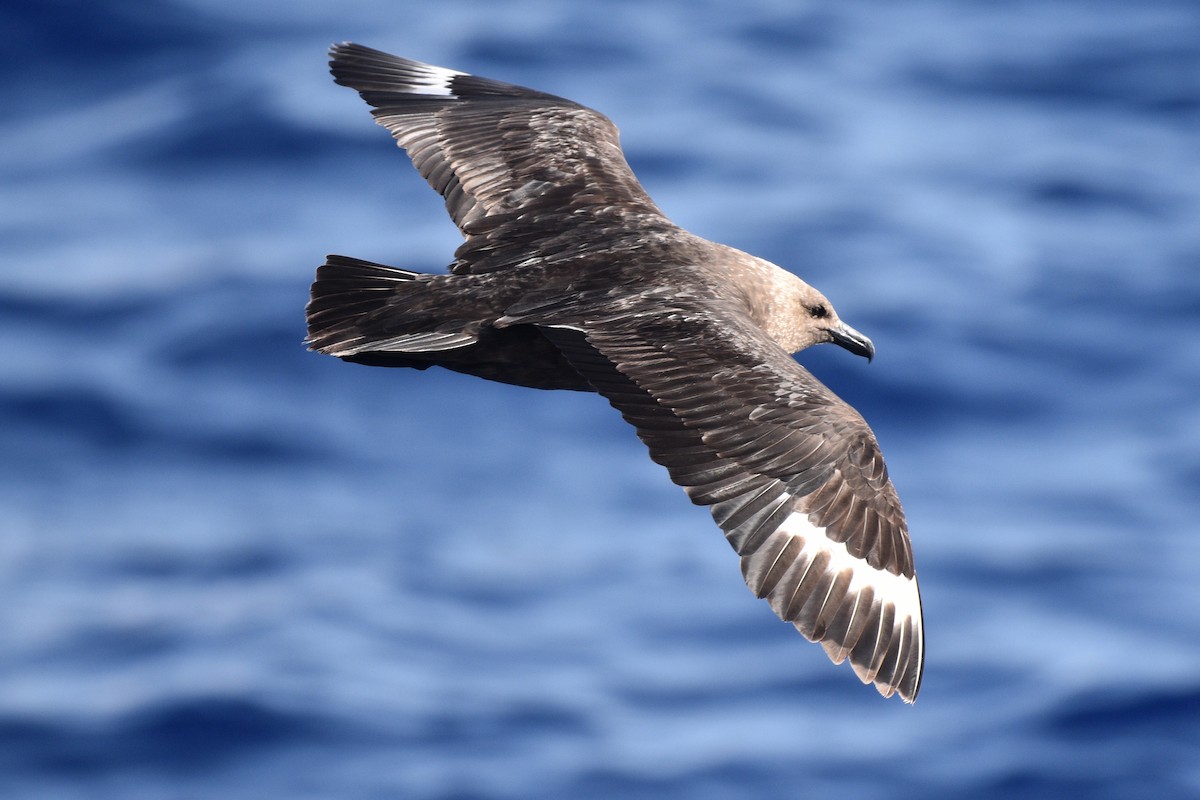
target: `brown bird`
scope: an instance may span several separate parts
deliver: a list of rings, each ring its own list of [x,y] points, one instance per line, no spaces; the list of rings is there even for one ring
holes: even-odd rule
[[[434,366],[530,388],[599,391],[635,428],[651,455],[697,504],[706,505],[738,555],[748,587],[838,664],[847,659],[862,681],[911,703],[919,691],[924,657],[921,605],[906,521],[874,435],[860,415],[796,362],[791,354],[827,341],[871,360],[875,350],[870,340],[840,320],[828,299],[804,281],[770,262],[696,236],[671,223],[648,196],[623,157],[616,127],[602,114],[561,97],[398,57],[347,42],[330,50],[334,81],[357,90],[428,182],[444,197],[448,213],[465,237],[445,275],[424,274],[336,255],[318,269],[307,310],[309,348],[355,363],[423,369]]]

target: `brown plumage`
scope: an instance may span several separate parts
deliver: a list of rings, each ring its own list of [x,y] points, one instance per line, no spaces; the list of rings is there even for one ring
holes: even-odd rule
[[[354,44],[335,45],[330,68],[337,83],[357,89],[425,178],[445,199],[448,212],[465,237],[446,275],[422,274],[334,255],[318,270],[307,312],[310,348],[351,361],[380,366],[441,367],[526,387],[599,391],[632,424],[654,458],[697,504],[707,505],[739,557],[749,587],[839,663],[847,658],[862,680],[912,703],[918,693],[924,657],[920,600],[905,519],[873,434],[860,416],[792,359],[791,354],[817,343],[833,342],[870,359],[875,351],[868,339],[841,321],[826,297],[787,271],[746,253],[696,237],[671,223],[647,195],[623,158],[615,126],[603,115],[563,98],[389,55]]]

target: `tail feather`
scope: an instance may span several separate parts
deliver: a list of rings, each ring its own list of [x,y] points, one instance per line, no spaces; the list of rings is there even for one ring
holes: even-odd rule
[[[313,350],[344,358],[372,352],[424,353],[456,348],[475,343],[476,336],[462,331],[437,330],[436,322],[426,315],[405,315],[406,298],[425,284],[427,275],[345,256],[330,255],[317,271],[306,313],[308,327],[307,346]]]
[[[592,391],[592,387],[535,325],[519,324],[496,328],[492,323],[528,288],[512,284],[508,277],[493,281],[494,276],[430,275],[333,254],[318,268],[307,308],[308,348],[352,362],[373,366],[424,369],[435,366],[496,381],[535,388]]]

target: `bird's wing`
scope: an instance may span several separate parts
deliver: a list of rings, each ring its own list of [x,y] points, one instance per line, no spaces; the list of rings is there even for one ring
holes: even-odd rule
[[[835,664],[848,658],[858,676],[888,697],[895,693],[912,703],[919,689],[923,660],[923,631],[921,605],[905,518],[875,438],[864,420],[741,314],[707,305],[703,308],[659,309],[651,320],[636,312],[588,322],[580,332],[546,329],[574,366],[633,424],[652,455],[698,504],[707,505],[741,560],[743,576],[752,591],[810,640],[820,642]]]
[[[598,219],[610,230],[616,219],[623,224],[662,224],[667,222],[634,176],[621,151],[616,126],[600,113],[560,97],[395,56],[351,43],[332,47],[330,67],[336,83],[353,88],[374,108],[373,115],[407,152],[421,175],[444,197],[449,214],[465,236],[485,236],[494,243],[544,235],[566,224],[576,229]],[[479,265],[461,264],[459,271],[480,271]],[[486,234],[506,225],[503,236]],[[519,217],[522,226],[511,225]]]

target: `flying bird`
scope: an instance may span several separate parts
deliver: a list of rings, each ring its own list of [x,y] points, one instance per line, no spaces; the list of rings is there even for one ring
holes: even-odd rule
[[[920,687],[924,654],[921,604],[906,521],[875,437],[862,417],[793,359],[793,353],[826,341],[871,360],[872,341],[842,321],[826,297],[798,277],[767,261],[694,235],[672,223],[646,194],[623,156],[614,124],[600,113],[561,97],[344,43],[330,49],[334,82],[356,90],[437,193],[464,237],[446,274],[425,274],[333,254],[318,268],[307,308],[309,349],[361,364],[422,369],[434,366],[520,386],[599,392],[633,425],[651,455],[695,503],[706,506],[738,556],[749,589],[838,663],[848,660],[861,681],[912,703]]]

